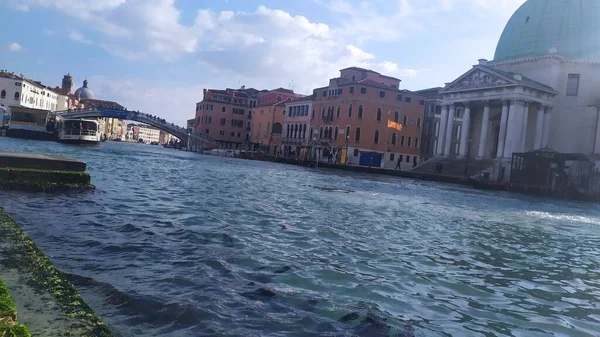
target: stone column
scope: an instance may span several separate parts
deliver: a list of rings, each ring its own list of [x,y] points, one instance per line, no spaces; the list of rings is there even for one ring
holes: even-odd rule
[[[477,158],[484,158],[486,154],[485,152],[487,143],[488,132],[489,124],[489,113],[490,111],[489,102],[484,102],[484,107],[482,121],[481,132],[479,146],[478,154]]]
[[[455,110],[455,106],[456,105],[452,104],[449,107],[448,117],[447,119],[445,135],[444,154],[447,157],[451,155],[451,154],[452,132],[454,119]]]
[[[510,109],[508,117],[506,133],[505,140],[504,152],[503,157],[508,159],[512,158],[512,153],[515,152],[515,148],[520,145],[520,141],[522,117],[523,104],[522,101],[516,100],[510,100]]]
[[[509,107],[510,101],[506,100],[502,100],[502,109],[500,125],[499,131],[498,142],[496,157],[499,158],[505,157],[504,156],[505,143],[507,130],[507,125],[509,114]]]
[[[536,150],[542,148],[543,137],[544,119],[544,106],[540,104],[538,108],[536,119],[536,128],[535,135],[534,150]]]
[[[442,155],[444,152],[444,142],[445,138],[446,126],[448,118],[448,114],[449,106],[451,105],[445,104],[442,107],[440,121],[438,129],[437,142],[437,147],[436,151],[437,155]]]
[[[462,119],[462,123],[460,139],[459,156],[464,157],[467,155],[469,143],[468,141],[470,134],[470,107],[469,102],[465,102],[465,108]]]
[[[529,102],[524,102],[523,105],[522,122],[521,131],[520,144],[518,144],[517,152],[524,152],[527,138],[528,119],[529,113]]]
[[[552,113],[552,107],[550,106],[546,106],[545,109],[543,125],[543,137],[541,147],[545,149],[548,145],[549,139],[549,135],[551,123]]]

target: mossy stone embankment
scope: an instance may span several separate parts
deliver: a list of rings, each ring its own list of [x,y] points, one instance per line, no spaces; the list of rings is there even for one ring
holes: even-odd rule
[[[7,288],[1,278],[0,281],[0,336],[5,337],[32,337],[25,326],[17,322],[17,311],[12,299],[9,294]]]
[[[65,275],[56,268],[49,259],[35,244],[9,215],[0,207],[0,252],[3,256],[0,260],[0,267],[17,271],[21,278],[20,282],[25,282],[40,296],[51,296],[59,309],[68,327],[56,335],[67,336],[94,337],[112,337],[113,335],[109,328],[95,315],[90,307],[85,303],[76,290],[68,281]],[[5,308],[9,318],[15,311],[13,301],[0,308]],[[3,335],[0,329],[0,337],[16,336],[28,336],[26,335]],[[44,307],[39,310],[52,310]],[[35,328],[30,325],[30,329]]]
[[[40,191],[80,190],[93,188],[90,175],[86,172],[74,171],[41,170],[33,169],[9,168],[0,168],[0,189],[13,190]]]

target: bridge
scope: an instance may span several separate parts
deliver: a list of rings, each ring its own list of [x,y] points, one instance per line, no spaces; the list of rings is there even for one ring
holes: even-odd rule
[[[203,134],[199,136],[190,134],[186,128],[178,126],[173,123],[169,123],[164,119],[137,111],[133,111],[110,108],[95,107],[84,109],[59,111],[55,112],[58,117],[72,119],[87,118],[114,118],[124,120],[129,120],[147,124],[175,136],[185,144],[206,147],[214,147],[213,143],[207,136]]]

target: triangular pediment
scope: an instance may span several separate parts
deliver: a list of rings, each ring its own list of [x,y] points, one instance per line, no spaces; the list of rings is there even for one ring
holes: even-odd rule
[[[443,93],[459,91],[463,91],[508,86],[522,84],[516,80],[498,73],[486,67],[480,66],[474,66],[473,68],[448,85],[441,91]]]

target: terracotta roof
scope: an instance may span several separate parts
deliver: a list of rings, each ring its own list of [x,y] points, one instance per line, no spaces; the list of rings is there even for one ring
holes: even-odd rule
[[[301,97],[293,100],[289,102],[284,102],[287,103],[294,103],[307,101],[311,101],[313,100],[313,96],[312,95],[308,95],[308,96]]]
[[[94,99],[84,99],[80,102],[84,104],[86,108],[99,107],[113,109],[124,109],[124,107],[118,103],[113,101],[102,100]]]

